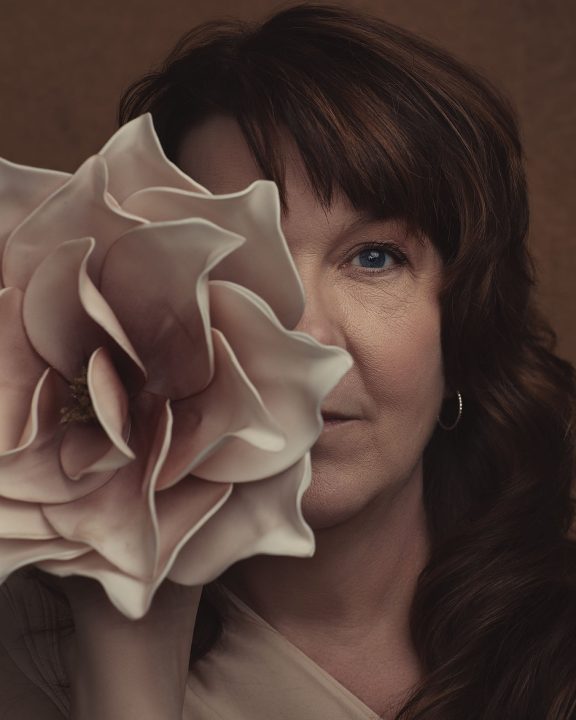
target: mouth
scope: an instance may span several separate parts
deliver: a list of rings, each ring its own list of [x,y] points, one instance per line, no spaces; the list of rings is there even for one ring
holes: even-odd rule
[[[325,422],[348,421],[356,418],[354,418],[338,413],[334,413],[322,412],[322,417]]]
[[[323,427],[323,431],[328,431],[335,428],[339,427],[356,419],[355,418],[339,415],[321,414],[324,422]]]

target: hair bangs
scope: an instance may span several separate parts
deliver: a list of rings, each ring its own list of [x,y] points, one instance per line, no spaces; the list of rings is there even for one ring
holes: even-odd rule
[[[431,155],[438,144],[425,137],[422,108],[415,107],[406,85],[410,79],[398,70],[398,61],[376,57],[359,43],[353,47],[316,36],[299,36],[296,48],[284,32],[276,34],[272,23],[263,32],[253,36],[250,24],[232,21],[225,23],[207,23],[191,32],[178,44],[160,72],[150,74],[134,85],[124,101],[123,116],[151,111],[159,137],[168,156],[177,163],[180,144],[187,129],[217,113],[235,117],[264,176],[278,185],[283,213],[287,210],[282,136],[286,135],[294,142],[303,162],[313,194],[324,207],[329,207],[336,191],[344,194],[354,208],[377,219],[402,219],[413,236],[427,235],[436,244],[452,234],[446,232],[447,218],[441,218],[438,211],[452,204],[441,192],[447,188],[439,171],[440,159]],[[194,47],[193,63],[186,49]],[[391,66],[382,74],[382,63]],[[372,66],[380,62],[378,73]]]
[[[362,107],[361,103],[342,92],[327,96],[322,90],[323,83],[316,84],[297,72],[288,81],[264,88],[267,93],[267,104],[255,102],[234,108],[236,118],[264,175],[278,185],[283,211],[286,212],[285,159],[280,152],[282,135],[287,134],[294,143],[304,165],[311,189],[319,203],[327,209],[333,201],[335,193],[342,192],[357,211],[365,212],[376,219],[402,218],[413,232],[423,231],[427,234],[434,225],[434,208],[439,205],[430,191],[429,179],[424,173],[416,171],[418,149],[412,146],[410,140],[392,114],[384,119],[382,107],[374,108],[374,115],[379,118],[379,124],[366,122],[364,116],[354,114],[354,107]]]
[[[415,118],[405,118],[394,106],[394,98],[385,104],[368,83],[361,84],[344,63],[338,67],[321,62],[315,71],[278,53],[260,65],[246,57],[237,69],[235,86],[218,109],[235,117],[264,176],[278,184],[283,213],[287,211],[285,178],[285,159],[282,155],[282,136],[287,135],[293,142],[303,162],[312,192],[325,209],[330,206],[337,191],[343,193],[354,208],[377,219],[401,218],[416,237],[423,233],[432,237],[438,237],[439,220],[436,210],[446,204],[437,194],[440,184],[430,172],[431,160],[414,140],[415,134],[406,130],[415,124]]]

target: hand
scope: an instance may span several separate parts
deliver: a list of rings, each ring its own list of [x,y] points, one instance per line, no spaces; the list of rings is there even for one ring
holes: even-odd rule
[[[69,598],[74,618],[75,632],[66,654],[66,661],[72,689],[72,720],[171,720],[181,720],[192,639],[202,586],[186,587],[167,580],[159,587],[148,613],[140,620],[129,620],[111,604],[99,583],[82,576],[61,579],[61,588]]]

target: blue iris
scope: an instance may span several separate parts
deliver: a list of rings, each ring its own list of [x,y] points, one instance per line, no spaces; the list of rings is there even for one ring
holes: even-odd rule
[[[388,253],[383,250],[379,250],[374,248],[366,248],[366,250],[362,250],[355,256],[360,258],[360,264],[362,267],[379,269],[384,267]]]

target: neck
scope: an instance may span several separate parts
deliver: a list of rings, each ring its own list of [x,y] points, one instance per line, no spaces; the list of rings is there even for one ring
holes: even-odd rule
[[[401,635],[405,642],[408,635],[409,610],[417,579],[428,558],[428,544],[425,515],[422,500],[422,469],[420,464],[411,477],[399,487],[388,488],[356,515],[335,526],[315,530],[316,548],[314,556],[307,558],[259,555],[238,562],[222,575],[220,580],[274,627],[288,635],[297,627],[303,635],[312,633],[316,638],[338,636],[340,644],[347,644],[347,640],[357,648],[360,636],[370,637],[378,627],[380,641],[385,638],[398,643]]]

